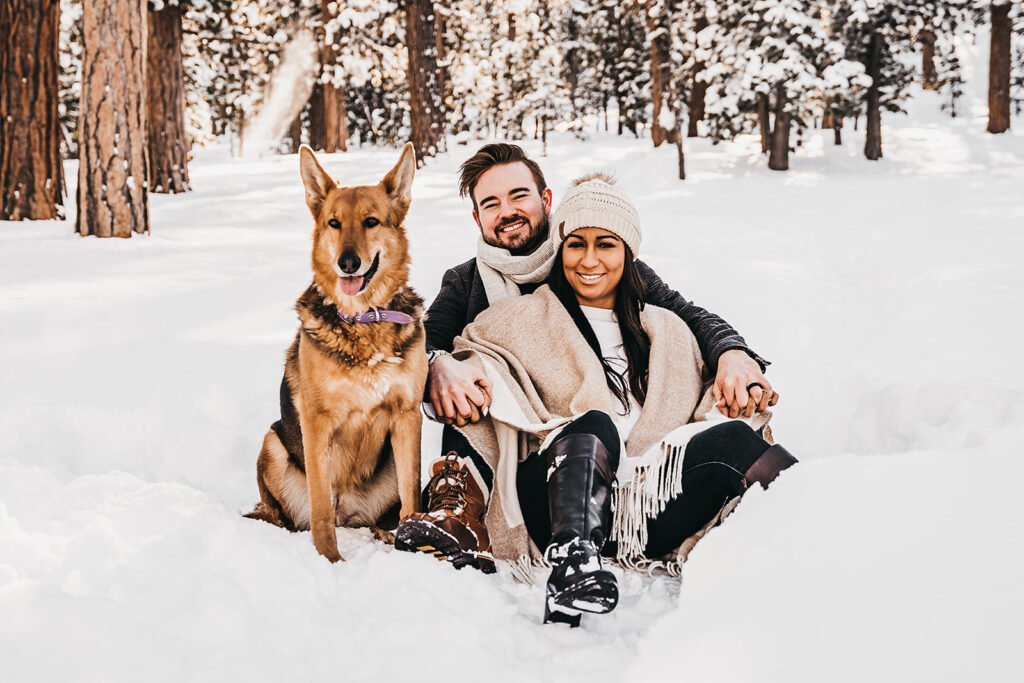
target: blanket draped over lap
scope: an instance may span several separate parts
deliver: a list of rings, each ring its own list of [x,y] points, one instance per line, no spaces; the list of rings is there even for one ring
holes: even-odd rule
[[[486,519],[495,557],[509,561],[539,560],[543,554],[531,541],[524,524],[516,488],[516,468],[532,449],[543,448],[566,424],[590,410],[600,410],[614,418],[621,409],[608,388],[601,363],[556,295],[545,284],[532,294],[499,301],[478,316],[454,342],[454,357],[481,365],[493,383],[493,400],[487,418],[459,429],[495,472],[495,483]],[[683,453],[690,438],[723,419],[714,407],[705,366],[695,339],[686,324],[670,311],[649,305],[641,312],[641,321],[651,340],[647,399],[622,451],[613,498],[614,516],[610,539],[618,542],[618,559],[627,563],[641,558],[647,541],[647,521],[661,512],[669,501],[681,493]],[[756,414],[749,423],[755,430],[767,423],[770,413]]]

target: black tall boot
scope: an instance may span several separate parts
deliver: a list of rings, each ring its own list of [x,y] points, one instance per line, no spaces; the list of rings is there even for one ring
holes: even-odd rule
[[[606,540],[611,522],[611,484],[614,478],[608,451],[600,440],[592,434],[576,433],[559,438],[548,448],[548,490],[552,532],[552,540],[545,552],[545,558],[553,565],[546,589],[545,623],[567,623],[574,627],[580,625],[580,612],[603,613],[611,611],[618,602],[618,588],[614,575],[601,567],[600,550]]]

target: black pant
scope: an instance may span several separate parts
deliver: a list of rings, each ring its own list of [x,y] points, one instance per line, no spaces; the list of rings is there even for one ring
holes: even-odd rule
[[[733,421],[709,428],[692,438],[685,449],[683,467],[683,492],[668,503],[664,511],[648,523],[648,543],[645,549],[645,556],[658,557],[676,549],[687,538],[705,526],[720,510],[727,501],[742,494],[747,489],[743,475],[770,445],[745,423]],[[548,545],[552,536],[547,487],[547,454],[539,453],[519,464],[517,475],[518,495],[527,529],[535,544],[542,550]],[[592,411],[570,424],[561,434],[591,433],[598,437],[609,451],[612,469],[617,467],[619,456],[619,439],[614,424],[606,414]],[[614,555],[614,542],[605,546],[605,555]]]

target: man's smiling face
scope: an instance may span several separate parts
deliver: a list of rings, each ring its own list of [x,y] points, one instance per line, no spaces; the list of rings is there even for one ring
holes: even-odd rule
[[[492,167],[480,176],[473,190],[474,218],[481,230],[483,240],[490,245],[507,249],[514,254],[530,253],[548,235],[548,216],[551,206],[551,192],[548,187],[542,192],[538,191],[536,182],[527,166],[519,161]]]

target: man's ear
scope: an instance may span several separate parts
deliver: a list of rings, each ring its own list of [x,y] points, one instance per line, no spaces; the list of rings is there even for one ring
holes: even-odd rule
[[[473,218],[476,223],[478,227],[482,229],[482,226],[479,219],[477,211],[474,210],[472,213]]]
[[[541,193],[542,199],[542,203],[544,208],[545,214],[550,214],[552,209],[552,202],[553,194],[550,187],[546,187]]]
[[[414,149],[412,143],[406,143],[399,160],[395,167],[382,179],[382,185],[392,201],[407,208],[411,200],[411,187],[416,165],[416,161]]]
[[[300,160],[300,173],[305,189],[306,202],[315,220],[319,217],[320,210],[329,191],[335,188],[335,183],[319,164],[311,148],[306,145],[302,145],[299,152]]]

